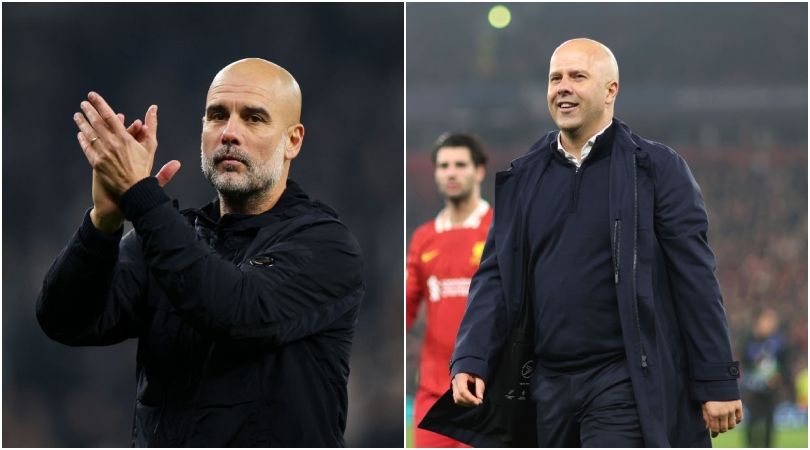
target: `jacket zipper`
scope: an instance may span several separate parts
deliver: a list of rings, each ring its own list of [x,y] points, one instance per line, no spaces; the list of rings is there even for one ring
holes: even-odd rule
[[[633,170],[634,192],[634,224],[633,257],[633,277],[632,284],[634,307],[635,316],[641,352],[641,365],[643,374],[646,375],[646,370],[648,366],[646,353],[644,347],[641,330],[640,323],[637,290],[637,270],[638,236],[638,190],[637,167],[637,156],[635,152],[633,154]]]
[[[620,257],[621,253],[620,248],[621,239],[620,241],[621,231],[621,220],[618,216],[614,222],[613,248],[614,250],[614,284],[618,285],[619,281],[620,267]]]
[[[572,214],[578,210],[578,204],[580,184],[581,179],[580,175],[581,171],[581,166],[576,166],[573,179],[573,197],[571,207]]]

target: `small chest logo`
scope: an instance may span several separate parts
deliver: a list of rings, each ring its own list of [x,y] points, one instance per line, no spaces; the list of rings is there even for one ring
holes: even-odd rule
[[[422,263],[426,263],[430,261],[440,254],[438,249],[435,249],[430,251],[422,253],[421,255],[421,259]]]
[[[478,241],[473,245],[472,252],[470,259],[470,264],[476,266],[480,265],[480,263],[483,251],[485,245],[485,241]]]

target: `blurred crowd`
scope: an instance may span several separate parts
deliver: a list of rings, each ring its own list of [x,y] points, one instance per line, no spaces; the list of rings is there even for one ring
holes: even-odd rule
[[[492,3],[460,5],[444,4],[417,4],[408,6],[408,55],[417,55],[416,62],[427,60],[443,62],[432,67],[408,64],[408,83],[454,84],[482,78],[518,84],[533,78],[544,79],[547,75],[546,58],[558,44],[557,36],[597,36],[613,50],[619,62],[623,79],[672,83],[683,85],[723,80],[731,84],[758,84],[768,76],[773,77],[772,64],[796,57],[792,45],[807,45],[805,5],[692,3],[685,5],[674,3],[651,4],[611,3],[598,5],[590,4],[520,3],[508,4],[511,20],[506,28],[498,30],[489,26],[487,18]],[[672,71],[671,61],[687,55],[695,64],[684,65]],[[800,73],[780,73],[777,77],[801,80]],[[711,71],[705,66],[718,60],[722,56],[722,65]],[[788,45],[773,46],[774,41]],[[441,32],[443,40],[434,39]]]
[[[788,425],[787,417],[773,417],[781,403],[783,416],[793,410],[807,416],[807,286],[808,282],[807,199],[807,149],[789,148],[739,149],[723,157],[701,158],[705,150],[692,153],[689,160],[702,187],[709,211],[710,223],[709,239],[717,257],[717,273],[723,292],[736,358],[742,361],[742,385],[745,404],[749,412],[747,434],[749,446],[768,447],[773,445],[773,419],[779,425]]]
[[[807,328],[807,149],[787,149],[756,151],[738,151],[732,158],[703,160],[698,156],[706,150],[686,155],[696,177],[702,188],[709,212],[710,226],[709,240],[718,260],[717,274],[720,279],[733,336],[739,348],[742,339],[752,327],[758,312],[767,307],[774,309],[782,319],[782,328],[795,350],[797,364],[806,366]],[[780,158],[769,159],[769,154],[783,152]]]

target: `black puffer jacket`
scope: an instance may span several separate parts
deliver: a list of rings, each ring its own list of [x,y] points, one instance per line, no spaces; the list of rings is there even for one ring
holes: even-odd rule
[[[361,254],[356,240],[331,209],[310,199],[292,180],[274,208],[258,216],[228,215],[220,219],[217,201],[200,210],[176,211],[153,177],[135,184],[122,198],[121,209],[135,228],[121,240],[122,231],[112,237],[98,233],[87,216],[81,227],[48,272],[37,305],[37,316],[44,331],[53,339],[68,345],[107,345],[138,337],[137,365],[138,385],[132,446],[275,446],[328,447],[344,446],[350,349],[363,290]]]

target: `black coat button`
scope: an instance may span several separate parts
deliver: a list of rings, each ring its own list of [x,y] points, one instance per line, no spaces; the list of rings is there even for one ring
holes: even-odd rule
[[[730,366],[728,370],[729,374],[735,377],[736,377],[739,375],[739,371],[738,367],[734,366]]]

